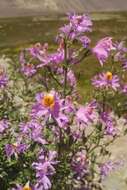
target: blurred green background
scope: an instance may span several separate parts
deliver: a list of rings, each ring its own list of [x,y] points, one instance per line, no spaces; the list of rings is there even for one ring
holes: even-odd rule
[[[4,18],[0,18],[0,54],[2,55],[4,54],[12,58],[17,57],[18,62],[18,57],[20,52],[22,48],[27,47],[37,42],[42,42],[40,43],[48,42],[51,50],[56,49],[55,38],[56,34],[57,36],[58,28],[67,22],[66,17],[55,18],[36,16],[36,17]],[[89,34],[89,35],[92,40],[91,46],[94,46],[97,41],[101,38],[108,36],[112,36],[116,40],[127,40],[127,12],[102,12],[100,13],[91,13],[90,15],[93,21],[93,32]],[[92,96],[91,89],[91,85],[90,78],[95,74],[101,69],[99,64],[97,60],[93,57],[87,59],[80,64],[76,66],[76,73],[79,74],[80,72],[80,79],[78,83],[78,87],[80,91],[81,95],[86,97],[86,101]]]

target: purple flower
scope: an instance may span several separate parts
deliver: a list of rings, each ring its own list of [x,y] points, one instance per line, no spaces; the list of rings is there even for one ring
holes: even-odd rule
[[[107,59],[109,57],[110,51],[115,49],[115,47],[113,45],[112,38],[110,37],[106,37],[102,39],[97,43],[97,44],[92,50],[92,51],[96,56],[102,66],[103,66],[104,63]]]
[[[117,51],[120,52],[127,53],[127,48],[125,46],[125,41],[121,41],[120,43],[116,43],[114,44]]]
[[[72,25],[70,23],[68,24],[67,24],[60,28],[60,32],[62,32],[66,37],[67,35],[67,39],[68,38],[71,40],[77,39],[75,38],[78,36],[77,32],[73,29]]]
[[[96,106],[96,104],[94,101],[90,103],[85,106],[81,106],[78,110],[76,114],[77,119],[78,123],[85,123],[83,124],[87,125],[92,122],[94,122],[94,121],[97,117],[96,108],[95,110]]]
[[[59,101],[60,107],[60,111],[58,117],[57,116],[56,120],[60,128],[64,128],[66,130],[69,125],[70,122],[72,117],[75,113],[76,109],[74,103],[73,105],[72,98],[69,96],[67,96],[66,99],[62,99]]]
[[[30,77],[34,75],[37,71],[35,68],[35,66],[31,64],[26,64],[28,65],[24,65],[21,70],[24,74],[25,75],[28,77]]]
[[[8,81],[8,77],[5,71],[3,70],[4,69],[0,70],[0,88],[3,88],[7,86]]]
[[[43,130],[43,126],[35,120],[32,120],[26,123],[21,123],[20,126],[20,130],[22,135],[29,137],[29,139],[33,140],[34,141],[42,144],[46,144],[46,142],[43,138],[42,132]]]
[[[122,64],[123,70],[127,70],[127,60],[124,60]]]
[[[51,62],[53,64],[57,64],[62,62],[64,59],[64,49],[62,45],[61,46],[62,42],[62,39],[59,43],[59,46],[56,52],[54,53],[48,53],[48,44],[44,44],[43,46],[39,46],[39,48],[35,43],[35,47],[34,45],[33,47],[28,49],[28,50],[30,53],[33,59],[37,60],[40,62],[36,65],[36,69],[38,69],[50,64],[51,66]]]
[[[102,73],[100,74],[95,76],[92,80],[92,84],[97,88],[103,89],[104,88],[108,89],[109,88],[113,88],[111,89],[116,90],[120,87],[119,80],[119,79],[117,75],[112,75],[112,73],[110,72],[105,72],[107,73]]]
[[[127,55],[126,57],[127,53],[127,48],[125,46],[125,42],[123,41],[119,42],[121,43],[116,43],[115,46],[116,50],[116,54],[114,56],[114,61],[122,63],[122,66],[124,70],[127,70]]]
[[[90,38],[89,38],[86,36],[82,36],[78,38],[78,39],[82,44],[84,48],[88,48],[91,41]]]
[[[38,93],[36,96],[37,103],[34,103],[36,104],[32,107],[32,111],[31,115],[34,117],[37,117],[35,116],[39,117],[52,115],[54,117],[58,117],[59,113],[60,106],[59,101],[59,99],[57,93],[55,91],[51,91],[51,92],[47,94],[45,93]]]
[[[56,118],[56,120],[60,128],[62,128],[66,129],[69,123],[69,121],[68,117],[64,114],[60,113],[58,118]]]
[[[67,75],[67,80],[68,84],[72,87],[76,87],[76,79],[75,75],[73,71],[69,69]],[[64,84],[64,78],[63,73],[63,69],[58,69],[57,72],[60,76],[61,78],[61,82],[60,80],[61,84]]]
[[[69,17],[70,23],[72,26],[72,27],[74,30],[75,31],[80,33],[89,32],[91,31],[92,23],[90,17],[84,14],[83,15],[69,14]]]
[[[25,76],[30,77],[34,75],[37,71],[35,67],[32,63],[26,63],[24,52],[21,52],[20,55],[20,61],[21,67],[21,71]]]
[[[59,109],[63,112],[65,112],[63,113],[67,115],[74,114],[75,114],[76,109],[74,104],[73,101],[72,97],[71,96],[67,96],[66,99],[62,99],[61,102],[60,106],[61,104],[61,109]]]
[[[7,130],[9,126],[9,122],[6,120],[4,119],[0,121],[0,133],[1,135],[4,131],[5,133],[6,128]]]
[[[92,24],[91,20],[87,15],[83,15],[69,14],[68,19],[69,17],[69,24],[65,25],[64,26],[60,28],[60,32],[61,32],[70,39],[73,40],[77,38],[77,37],[82,35],[85,32],[91,32]]]
[[[37,68],[41,68],[45,66],[46,65],[50,64],[51,66],[51,62],[53,64],[57,64],[61,63],[64,59],[64,49],[60,49],[60,51],[58,48],[57,52],[46,55],[48,56],[46,57],[41,56],[39,60],[40,62],[37,66]]]
[[[101,115],[101,121],[104,126],[105,134],[108,135],[113,136],[117,135],[118,130],[117,129],[115,125],[116,125],[116,123],[110,115],[110,114],[106,112],[102,112],[104,113],[101,113],[100,117]]]
[[[125,84],[122,88],[122,92],[127,95],[127,84]]]
[[[35,68],[35,66],[31,64],[26,64],[28,65],[23,66],[21,70],[24,74],[25,75],[28,77],[30,77],[34,75],[37,71]]]
[[[43,45],[42,45],[39,43],[36,44],[32,47],[28,49],[28,51],[34,60],[38,60],[39,62],[40,63],[36,65],[36,68],[38,68],[42,67],[46,65],[50,62],[50,60],[48,52],[48,44],[46,43]]]
[[[71,35],[72,31],[71,25],[69,24],[68,24],[64,25],[64,26],[60,28],[60,32],[61,32],[68,36]]]
[[[50,179],[45,175],[41,177],[41,181],[40,181],[36,184],[36,188],[39,190],[46,190],[51,189],[52,184],[51,183]]]
[[[122,168],[124,164],[124,160],[119,160],[121,161],[108,161],[100,165],[100,174],[102,178],[103,179],[113,171],[120,168],[121,166]]]
[[[102,178],[107,177],[105,176],[109,175],[110,172],[114,169],[114,165],[112,161],[111,163],[110,161],[106,163],[105,163],[100,166],[100,171]]]
[[[119,62],[117,61],[123,62],[127,61],[126,57],[127,49],[125,46],[125,42],[123,41],[119,42],[121,43],[116,43],[114,44],[116,49],[116,53],[114,57],[114,61],[116,61]]]
[[[63,47],[59,47],[61,46],[61,42],[59,45],[58,51],[57,49],[57,52],[53,53],[49,55],[50,62],[56,64],[61,63],[64,59],[64,55],[65,57],[64,52],[64,48]]]
[[[86,152],[82,150],[82,151],[76,153],[73,158],[72,161],[71,166],[72,164],[72,168],[74,172],[78,178],[78,180],[80,176],[80,178],[83,177],[88,171],[88,164],[86,154]]]
[[[36,186],[39,188],[40,187],[45,190],[47,190],[51,188],[51,183],[49,178],[55,173],[55,169],[56,168],[52,167],[58,163],[56,160],[57,155],[55,151],[51,151],[47,152],[42,151],[39,156],[38,162],[34,162],[32,165],[35,170],[36,170],[36,174],[37,180],[38,181]]]
[[[48,46],[48,44],[46,43],[43,45],[39,43],[36,43],[35,45],[27,49],[26,49],[30,54],[30,56],[31,54],[33,58],[38,58],[38,60],[40,56],[45,55],[47,54]]]
[[[5,150],[7,157],[12,157],[10,156],[15,155],[17,158],[17,155],[24,153],[27,149],[27,145],[25,144],[18,143],[14,143],[12,144],[6,144],[5,146]]]
[[[44,43],[44,45],[39,44],[41,43],[37,43],[32,47],[27,49],[27,50],[34,60],[39,60],[43,65],[43,66],[48,64],[49,60],[48,55],[48,44],[46,43]]]
[[[69,70],[67,74],[67,80],[70,85],[70,86],[75,87],[76,85],[76,79],[73,71],[71,70]]]

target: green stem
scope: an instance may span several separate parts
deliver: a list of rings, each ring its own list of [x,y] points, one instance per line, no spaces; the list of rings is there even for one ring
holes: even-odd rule
[[[64,41],[64,51],[65,55],[64,56],[64,60],[65,64],[63,68],[64,72],[64,88],[63,95],[65,99],[66,96],[67,82],[67,78],[68,66],[67,53],[67,45],[65,39]]]
[[[54,75],[50,67],[47,66],[48,72],[49,70],[50,75],[55,82],[61,87],[63,86],[61,84]]]
[[[88,48],[87,51],[83,53],[83,54],[80,59],[75,62],[75,64],[77,64],[83,61],[87,56],[91,54],[90,50]]]

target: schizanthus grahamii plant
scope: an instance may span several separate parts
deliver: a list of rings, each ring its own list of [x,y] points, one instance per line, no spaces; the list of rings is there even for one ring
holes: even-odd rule
[[[0,116],[0,190],[55,190],[59,189],[64,190],[103,190],[103,178],[122,164],[119,160],[112,160],[109,146],[119,137],[126,134],[126,107],[127,85],[126,81],[127,59],[127,49],[123,42],[116,42],[110,37],[105,37],[99,41],[93,48],[88,34],[92,31],[92,20],[86,15],[68,14],[68,23],[59,29],[56,39],[56,43],[58,47],[55,52],[50,51],[47,43],[43,44],[38,43],[21,51],[19,61],[21,66],[12,64],[7,67],[0,66],[0,89],[1,93],[0,102],[1,107]],[[87,62],[86,57],[93,56],[98,62],[98,66],[102,71],[94,76],[90,80],[93,87],[93,99],[86,103],[81,104],[80,93],[77,89],[77,82],[75,71],[78,64]],[[123,129],[119,128],[119,122],[120,118],[123,122]]]

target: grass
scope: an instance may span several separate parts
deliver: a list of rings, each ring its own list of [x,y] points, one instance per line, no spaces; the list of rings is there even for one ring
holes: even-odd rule
[[[45,42],[49,42],[51,48],[54,49],[55,45],[54,44],[55,36],[57,32],[59,27],[63,25],[66,21],[65,19],[54,20],[48,19],[44,20],[43,18],[39,17],[25,17],[21,18],[10,18],[0,19],[0,46],[1,54],[6,54],[9,56],[13,56],[18,55],[20,51],[23,47],[27,47],[29,45],[38,42],[44,43]],[[92,42],[91,46],[93,46],[98,40],[99,39],[106,36],[112,36],[114,39],[119,40],[127,40],[127,12],[111,12],[107,13],[92,13],[91,15],[94,22],[93,27],[93,31],[90,35]],[[76,66],[76,72],[81,74],[80,75],[80,79],[78,85],[79,91],[80,89],[81,96],[87,100],[88,98],[92,96],[91,90],[90,79],[90,78],[100,70],[100,66],[96,59],[93,58],[95,57],[90,57],[92,58],[87,59],[80,64]]]

